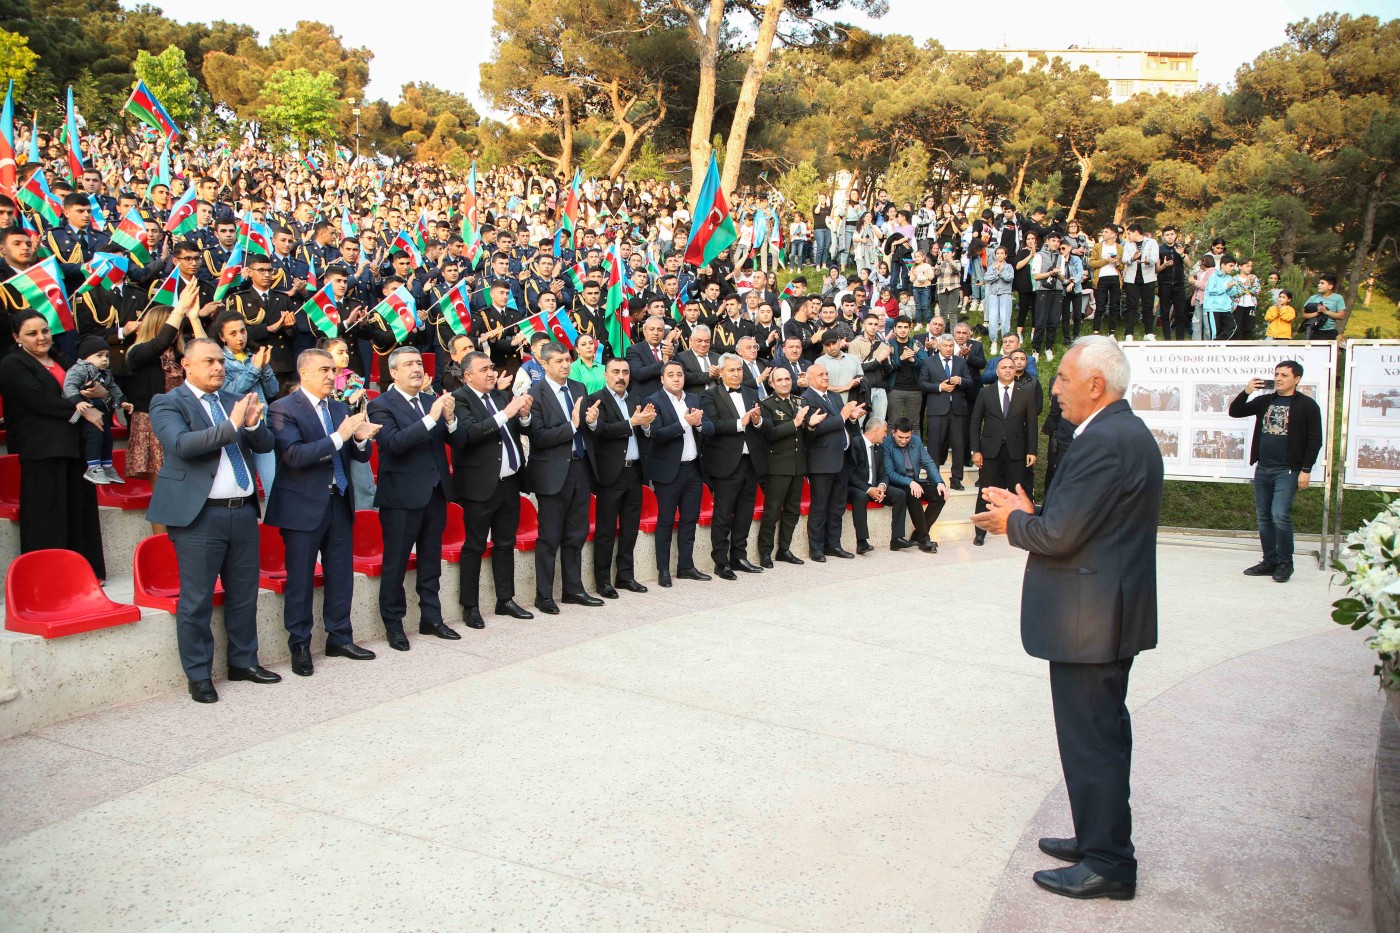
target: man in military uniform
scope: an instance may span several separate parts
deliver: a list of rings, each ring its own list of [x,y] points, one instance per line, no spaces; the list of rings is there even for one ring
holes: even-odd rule
[[[92,259],[96,251],[105,247],[109,239],[106,234],[91,227],[92,208],[86,194],[71,193],[63,198],[64,224],[49,230],[45,238],[48,249],[58,261],[65,276],[81,275],[81,265]]]
[[[557,303],[567,306],[572,300],[572,289],[563,279],[555,277],[555,260],[552,254],[541,252],[536,255],[528,276],[524,279],[523,290],[526,304],[528,308],[535,312],[539,311],[539,297],[543,292],[554,293]]]
[[[611,349],[606,340],[606,313],[601,306],[601,288],[596,282],[586,281],[569,314],[575,328],[580,335],[588,334],[599,341],[599,358],[605,361],[612,356]]]
[[[143,219],[156,222],[163,228],[170,215],[170,190],[168,184],[163,181],[157,181],[148,187],[146,194],[149,201],[140,213]],[[138,196],[140,191],[138,187]]]
[[[284,292],[273,289],[274,269],[272,262],[267,256],[254,255],[247,258],[244,272],[249,284],[242,290],[230,296],[229,306],[240,313],[247,324],[250,340],[259,347],[270,347],[272,352],[270,364],[284,390],[297,381],[293,343],[297,321],[291,298]]]
[[[272,238],[273,254],[271,258],[274,268],[273,289],[287,293],[297,306],[308,297],[307,292],[309,270],[305,262],[294,253],[295,238],[292,230],[284,226],[279,226],[274,229]]]
[[[774,368],[770,376],[773,392],[759,402],[763,417],[759,428],[768,442],[767,473],[763,481],[764,510],[759,532],[757,549],[761,568],[772,568],[776,545],[776,559],[793,564],[806,563],[791,552],[791,543],[800,514],[801,494],[806,470],[803,429],[809,410],[793,392],[793,381],[788,369]]]
[[[740,338],[757,335],[757,329],[752,321],[743,314],[737,295],[730,292],[721,302],[722,316],[712,329],[712,349],[719,354],[735,352]]]
[[[505,280],[499,280],[488,286],[489,304],[475,315],[481,322],[481,340],[489,342],[489,351],[493,363],[500,372],[514,374],[521,364],[521,349],[528,341],[514,326],[526,317],[521,311],[508,306],[509,289]]]
[[[237,240],[238,232],[237,222],[232,219],[216,221],[214,227],[215,242],[203,250],[199,276],[202,281],[216,285],[229,259]]]
[[[218,182],[213,176],[202,176],[195,183],[196,196],[200,200],[210,203],[213,209],[213,218],[216,229],[219,222],[225,220],[236,220],[232,207],[227,204],[217,200]]]

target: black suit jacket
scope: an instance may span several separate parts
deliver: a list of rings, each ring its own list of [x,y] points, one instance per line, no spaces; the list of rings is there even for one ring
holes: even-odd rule
[[[966,399],[967,409],[970,413],[982,384],[981,379],[987,364],[985,352],[980,341],[968,339],[969,353],[963,358],[972,376],[970,381],[963,384],[962,389]]]
[[[1015,461],[1038,451],[1038,444],[1034,394],[1028,387],[1013,386],[1009,417],[1004,420],[1002,415],[1000,382],[981,388],[971,416],[971,451],[989,457],[997,455],[1004,445],[1010,457]]]
[[[810,411],[804,428],[806,432],[805,453],[809,473],[837,473],[845,466],[850,439],[845,423],[840,414],[842,404],[838,395],[828,393],[824,396],[811,387],[802,393],[801,402],[809,407]],[[811,414],[820,411],[827,414],[814,428],[810,422]]]
[[[737,411],[725,386],[719,385],[709,390],[700,397],[701,407],[707,418],[714,423],[714,433],[706,440],[705,467],[707,476],[723,478],[731,475],[738,469],[746,444],[752,465],[760,477],[767,474],[767,441],[758,427],[754,425],[740,426],[741,417],[758,402],[756,390],[742,385],[739,390],[744,401],[744,411]]]
[[[332,458],[340,457],[347,485],[344,493],[352,512],[355,508],[353,484],[350,480],[351,460],[366,462],[371,458],[368,445],[362,450],[353,440],[345,441],[338,451],[324,428],[320,413],[303,391],[299,389],[269,405],[267,423],[273,434],[277,459],[277,467],[272,490],[268,493],[265,524],[297,531],[314,531],[326,513],[334,478]],[[337,427],[350,414],[349,406],[332,398],[329,402],[331,424]]]
[[[269,325],[276,325],[284,312],[293,309],[293,300],[283,291],[270,291],[264,296],[259,296],[253,288],[232,295],[230,308],[240,312],[247,323],[250,342],[258,347],[267,346],[272,350],[271,364],[277,372],[291,372],[295,370],[295,359],[292,348],[296,330],[295,325],[280,327],[274,331],[269,329]]]
[[[493,415],[489,413],[478,394],[470,386],[464,385],[455,390],[457,429],[448,436],[452,449],[452,487],[455,498],[483,503],[493,496],[499,483],[504,453],[501,433]],[[507,420],[507,431],[514,440],[518,456],[523,457],[523,448],[520,443],[521,428],[517,417]],[[498,412],[505,409],[511,398],[509,392],[493,389],[489,394]],[[517,475],[524,481],[524,464],[522,460]]]
[[[604,388],[587,397],[585,408],[599,401],[599,414],[597,422],[592,429],[585,429],[584,439],[588,456],[595,480],[601,486],[608,486],[616,482],[624,467],[629,437],[636,438],[639,460],[642,455],[645,438],[640,428],[634,427],[618,408],[617,402],[610,389]],[[629,392],[625,399],[630,413],[646,404],[638,393]]]
[[[1029,552],[1023,586],[1021,621],[1023,646],[1030,656],[1067,663],[1108,663],[1155,647],[1157,639],[1156,538],[1163,485],[1163,461],[1151,432],[1122,399],[1098,411],[1058,464],[1055,481],[1035,515],[1013,511],[1006,528],[1010,543]]]
[[[0,390],[3,394],[9,452],[18,454],[21,463],[48,458],[76,458],[81,456],[79,427],[72,421],[77,403],[64,400],[61,384],[28,352],[17,348],[0,360]]]
[[[629,366],[630,374],[629,380],[630,391],[644,398],[653,394],[661,389],[660,379],[665,362],[657,359],[651,347],[644,342],[637,342],[628,347],[625,358]]]
[[[849,487],[864,497],[872,486],[888,485],[888,476],[884,461],[884,452],[881,444],[873,445],[872,450],[875,474],[875,483],[869,483],[871,462],[867,457],[866,440],[862,433],[852,437],[851,458],[852,466],[848,482]]]
[[[678,418],[670,397],[664,390],[647,398],[643,404],[651,404],[656,408],[657,416],[650,427],[647,446],[643,456],[644,475],[649,483],[665,483],[674,481],[679,471],[684,449],[684,431],[691,428]],[[694,428],[697,458],[696,468],[703,470],[704,439],[714,434],[714,424],[710,419],[702,417],[701,425]],[[699,398],[692,393],[683,393],[686,409],[703,409]]]
[[[574,431],[571,411],[565,411],[553,384],[546,377],[530,386],[529,393],[534,399],[529,424],[524,429],[532,444],[526,468],[532,490],[541,495],[554,495],[564,486],[573,454]],[[568,379],[566,383],[572,400],[586,400],[587,394],[583,383]],[[580,429],[586,431],[583,421],[585,408],[580,408]]]
[[[451,486],[445,443],[450,439],[446,419],[439,419],[430,429],[424,426],[423,418],[397,389],[391,388],[369,402],[367,412],[371,421],[382,426],[376,438],[380,454],[375,505],[379,508],[420,509],[429,503],[434,486],[441,484],[444,498],[449,497]],[[431,394],[419,393],[418,398],[425,414],[430,411],[435,400]],[[462,425],[459,419],[456,425],[459,431]]]
[[[925,393],[927,415],[966,415],[968,411],[967,398],[963,390],[973,379],[965,361],[956,354],[950,359],[950,366],[946,368],[940,352],[932,352],[921,364],[918,378],[921,391]],[[938,388],[945,380],[957,376],[963,381],[950,392],[943,392]]]
[[[706,362],[702,364],[693,350],[688,350],[678,356],[685,371],[684,389],[688,392],[693,391],[701,391],[713,385],[715,381],[710,378],[708,370],[710,366],[719,366],[718,354],[711,352],[702,357]]]

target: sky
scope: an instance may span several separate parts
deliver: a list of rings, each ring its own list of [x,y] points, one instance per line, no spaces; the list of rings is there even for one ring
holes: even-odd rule
[[[1231,84],[1236,68],[1283,41],[1286,24],[1332,11],[1355,14],[1370,13],[1389,19],[1400,16],[1400,0],[1372,0],[1366,3],[1334,0],[1248,0],[1241,2],[1112,5],[1115,14],[1086,26],[1084,16],[1059,16],[1042,0],[1001,0],[993,6],[947,4],[973,12],[931,16],[929,0],[889,0],[890,13],[877,21],[850,15],[841,18],[877,32],[908,34],[918,42],[934,37],[952,50],[1003,46],[1104,46],[1139,48],[1148,32],[1156,50],[1195,50],[1202,83]],[[333,26],[348,46],[372,49],[370,97],[397,102],[402,84],[421,79],[468,96],[483,113],[490,112],[477,90],[479,66],[491,56],[490,0],[469,0],[445,13],[441,6],[423,6],[423,15],[396,15],[401,8],[361,2],[243,0],[220,15],[255,27],[264,41],[277,30],[293,28],[298,19],[320,20]],[[181,21],[205,20],[210,16],[208,0],[153,0],[168,16]],[[1136,7],[1150,12],[1146,18],[1130,12]]]

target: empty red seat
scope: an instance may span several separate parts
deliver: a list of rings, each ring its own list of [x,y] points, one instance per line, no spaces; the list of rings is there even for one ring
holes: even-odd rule
[[[269,525],[259,524],[260,538],[259,556],[260,560],[259,588],[285,594],[287,574],[284,542],[278,529]],[[314,577],[314,586],[321,586],[324,581],[322,569],[318,562]]]
[[[425,375],[430,381],[436,374],[436,352],[424,352],[421,354]]]
[[[13,521],[18,521],[19,515],[20,481],[20,463],[18,454],[0,455],[0,517]]]
[[[88,561],[76,552],[59,549],[45,549],[22,554],[11,561],[6,582],[6,628],[11,631],[51,638],[66,636],[138,621],[142,613],[138,606],[113,602],[102,590]]]
[[[516,549],[522,551],[534,551],[538,538],[538,514],[534,503],[527,496],[521,495],[521,502],[520,517],[516,539]]]
[[[101,485],[97,486],[97,499],[99,505],[129,511],[145,510],[149,505],[152,492],[149,480],[128,478],[125,484],[115,484]],[[113,464],[117,472],[124,477],[126,476],[125,466],[126,450],[118,449],[113,451]]]
[[[756,491],[756,495],[753,516],[753,521],[759,521],[763,518],[765,498],[762,485],[759,485]]]
[[[446,512],[446,523],[442,540],[442,558],[449,563],[456,563],[460,561],[465,539],[464,514],[461,504],[454,502],[448,502]]]
[[[353,565],[355,572],[362,573],[368,576],[380,576],[383,571],[384,549],[383,536],[379,513],[373,510],[357,510],[354,518],[353,541]],[[416,565],[417,555],[410,553],[406,569],[413,569]]]
[[[373,442],[370,446],[370,459],[369,461],[372,474],[377,482],[379,468],[379,445]]]
[[[810,511],[811,501],[811,489],[809,481],[804,478],[802,486],[802,490],[800,502],[800,515],[808,515]]]
[[[700,512],[697,524],[700,526],[709,526],[713,520],[714,502],[712,493],[708,485],[702,485],[702,495]]]
[[[161,534],[148,537],[139,542],[136,548],[133,561],[134,583],[134,601],[137,606],[168,611],[172,613],[176,611],[180,587],[178,557],[168,535]],[[213,595],[213,605],[218,606],[224,603],[224,592],[221,582],[217,580]]]
[[[647,533],[655,533],[657,527],[659,508],[656,496],[651,486],[642,486],[642,497],[640,530]]]
[[[588,516],[589,530],[586,540],[593,541],[595,538],[597,527],[597,505],[595,496],[590,495],[589,504],[589,514]]]

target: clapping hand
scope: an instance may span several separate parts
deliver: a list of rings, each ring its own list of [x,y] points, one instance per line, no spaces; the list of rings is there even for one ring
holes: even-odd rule
[[[601,399],[595,401],[587,410],[585,417],[588,424],[593,425],[598,421]]]
[[[438,399],[442,404],[442,416],[445,421],[450,422],[454,420],[455,414],[456,399],[452,394],[444,392]]]
[[[495,385],[497,390],[504,391],[510,390],[513,386],[514,378],[508,371],[502,370],[497,374]]]
[[[823,422],[827,416],[827,411],[819,409],[810,413],[808,420],[808,427],[814,427]]]
[[[794,418],[794,426],[801,428],[810,411],[810,406],[803,405],[797,408]]]
[[[336,429],[336,433],[341,437],[342,441],[348,441],[369,421],[366,413],[362,412],[347,416]],[[237,406],[235,406],[235,421],[237,413]]]
[[[687,410],[684,420],[687,424],[693,427],[699,427],[703,420],[703,413],[702,409],[692,408]]]
[[[656,411],[654,405],[649,403],[643,407],[636,410],[633,414],[630,420],[633,425],[642,426],[648,426],[656,419]]]
[[[573,406],[570,416],[571,424],[576,431],[580,424],[580,412],[583,399],[581,397],[574,400]]]
[[[985,487],[981,494],[989,507],[987,511],[974,514],[972,520],[979,529],[997,534],[1005,534],[1009,517],[1012,512],[1019,511],[1034,515],[1034,505],[1022,487],[1018,484],[1014,493],[1000,487]]]
[[[382,425],[369,421],[367,414],[362,413],[359,417],[364,419],[358,428],[354,431],[354,439],[358,442],[366,441],[378,434],[382,427]]]
[[[246,428],[255,428],[261,419],[263,410],[262,404],[255,393],[249,392],[239,401],[246,404],[242,425]]]

